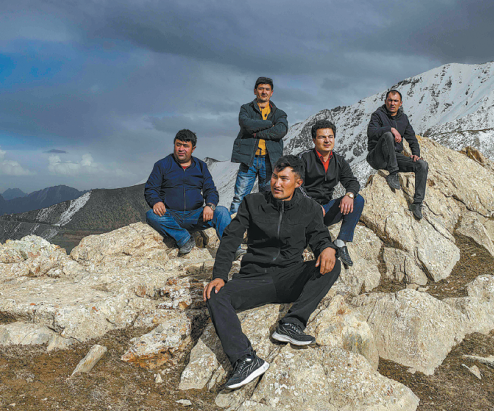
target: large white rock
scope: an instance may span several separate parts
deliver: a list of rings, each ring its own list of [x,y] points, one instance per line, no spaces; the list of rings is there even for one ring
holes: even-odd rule
[[[344,268],[343,266],[338,280],[348,286],[351,293],[357,295],[361,292],[369,292],[378,286],[381,279],[381,275],[378,268],[379,262],[379,255],[382,245],[382,241],[369,229],[363,226],[357,225],[354,234],[353,242],[347,244],[348,250],[354,263],[353,267]],[[330,227],[330,232],[333,239],[336,239],[342,224],[338,224]]]
[[[316,337],[317,344],[321,346],[338,347],[363,355],[367,359],[374,369],[378,369],[379,356],[375,341],[371,330],[364,318],[360,313],[346,303],[343,295],[336,295],[331,301],[328,307],[320,312],[314,319],[307,328],[306,332]]]
[[[422,292],[418,292],[410,289],[405,289],[393,294],[378,293],[359,296],[353,299],[352,303],[363,314],[372,330],[377,346],[380,358],[391,360],[429,375],[439,366],[452,348],[463,339],[465,334],[464,317],[461,313],[450,305]]]
[[[191,342],[190,336],[191,330],[191,321],[184,312],[167,310],[160,323],[157,327],[150,332],[146,334],[131,340],[131,346],[128,350],[121,358],[124,361],[139,365],[144,368],[153,369],[165,364],[163,363],[177,364],[186,352],[187,348]]]
[[[407,284],[427,285],[428,280],[426,274],[418,267],[414,258],[410,254],[395,248],[385,247],[383,253],[383,257],[386,267],[386,278]]]
[[[478,332],[487,334],[494,329],[494,275],[484,275],[478,277],[466,286],[468,297],[451,298],[443,300],[463,313],[465,318],[464,322],[466,333]]]
[[[45,326],[34,324],[18,322],[7,324],[0,324],[0,345],[36,345],[48,343],[54,334],[55,333]]]
[[[399,383],[383,376],[376,372],[365,358],[361,355],[349,352],[341,348],[320,347],[301,350],[287,345],[281,351],[274,360],[268,370],[264,375],[250,399],[256,404],[262,404],[275,410],[336,411],[378,411],[405,410],[412,411],[417,408],[419,400],[410,389]]]
[[[454,241],[452,234],[444,227],[440,229],[436,226],[431,225],[426,218],[417,221],[408,210],[408,201],[403,191],[392,193],[384,178],[384,174],[380,172],[370,178],[369,183],[363,191],[363,194],[367,200],[361,217],[365,224],[375,232],[382,239],[388,244],[405,251],[415,258],[419,266],[423,266],[427,273],[434,281],[438,281],[449,276],[454,266],[460,257],[460,252]]]
[[[78,246],[72,250],[71,255],[75,260],[84,263],[92,262],[97,263],[108,257],[123,256],[143,257],[164,262],[168,260],[167,252],[169,247],[165,243],[162,236],[156,231],[148,225],[143,223],[136,223],[121,228],[108,233],[97,235],[93,235],[83,238]]]
[[[494,248],[493,239],[486,228],[482,223],[483,218],[478,216],[476,213],[466,212],[463,216],[457,229],[457,232],[460,234],[470,238],[481,247],[485,248],[493,257],[494,255]]]

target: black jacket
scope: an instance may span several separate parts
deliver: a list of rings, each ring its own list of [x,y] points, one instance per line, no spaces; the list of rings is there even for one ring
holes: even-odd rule
[[[322,205],[327,204],[332,198],[335,186],[340,182],[347,192],[351,192],[356,196],[360,189],[360,185],[358,181],[354,176],[349,164],[343,157],[333,152],[333,156],[329,163],[327,172],[325,171],[324,166],[314,149],[303,152],[298,155],[303,160],[305,167],[304,183],[301,189],[307,196],[313,199]]]
[[[414,131],[406,115],[401,107],[400,108],[396,116],[391,116],[385,106],[385,104],[376,110],[372,115],[367,131],[368,141],[368,150],[371,151],[375,146],[382,135],[386,132],[390,132],[392,127],[398,130],[401,136],[406,139],[410,146],[412,154],[420,157],[420,147]],[[403,152],[403,140],[399,143],[395,143],[395,152]]]
[[[308,243],[317,258],[322,251],[329,247],[337,249],[332,242],[328,229],[324,224],[321,207],[314,201],[304,196],[299,190],[296,190],[291,201],[282,201],[274,199],[270,192],[250,194],[245,197],[239,208],[237,215],[225,229],[216,257],[213,273],[213,279],[220,278],[226,282],[236,251],[242,240],[246,229],[248,240],[248,249],[242,260],[240,274],[245,275],[252,275],[275,272],[303,262],[302,254]]]
[[[287,114],[283,111],[277,108],[274,103],[270,101],[271,111],[266,121],[262,119],[262,115],[255,99],[251,102],[241,106],[239,117],[240,132],[234,142],[231,160],[232,162],[243,163],[250,167],[253,163],[254,157],[258,147],[258,143],[259,139],[264,139],[266,143],[266,148],[268,152],[270,161],[273,166],[283,153],[283,143],[282,139],[286,134],[288,130]]]

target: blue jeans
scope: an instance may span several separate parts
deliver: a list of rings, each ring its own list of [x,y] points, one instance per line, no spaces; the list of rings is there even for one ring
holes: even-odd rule
[[[203,207],[195,210],[185,211],[179,211],[167,209],[166,213],[162,216],[155,214],[151,208],[146,214],[146,222],[163,236],[167,236],[175,239],[178,247],[182,247],[190,238],[190,232],[214,227],[220,240],[224,230],[231,220],[228,210],[224,207],[218,206],[214,212],[213,219],[204,223],[202,216]]]
[[[248,166],[242,163],[240,164],[235,185],[234,197],[231,204],[230,211],[231,214],[236,213],[244,197],[251,192],[257,176],[259,181],[259,192],[261,192],[270,190],[270,183],[272,172],[272,167],[268,156],[255,156],[254,161],[252,166]]]
[[[354,232],[356,226],[362,213],[365,201],[363,197],[359,195],[357,195],[354,200],[353,211],[347,215],[343,215],[340,211],[339,205],[343,197],[331,200],[331,201],[323,206],[326,213],[324,217],[324,222],[327,227],[337,223],[342,220],[343,220],[338,237],[337,238],[349,243],[353,240]]]

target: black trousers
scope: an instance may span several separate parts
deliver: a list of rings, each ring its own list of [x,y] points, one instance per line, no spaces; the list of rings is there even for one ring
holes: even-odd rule
[[[244,355],[253,353],[251,343],[242,331],[240,322],[234,310],[244,310],[272,303],[294,303],[282,321],[297,324],[305,328],[309,317],[337,279],[341,270],[341,262],[337,259],[332,271],[324,275],[320,274],[313,261],[298,264],[288,269],[270,274],[248,275],[236,274],[217,294],[213,290],[207,304],[211,318],[225,353],[233,364]]]
[[[374,148],[368,154],[366,159],[370,166],[376,170],[385,169],[391,173],[396,171],[407,172],[415,172],[415,186],[414,203],[420,203],[424,200],[428,173],[428,163],[422,159],[415,161],[401,153],[395,151],[394,146],[394,135],[390,132],[386,132],[381,137]]]

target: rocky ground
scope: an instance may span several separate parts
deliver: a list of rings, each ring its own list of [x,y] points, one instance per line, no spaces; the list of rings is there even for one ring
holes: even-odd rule
[[[271,341],[269,337],[277,321],[289,307],[282,305],[269,305],[239,313],[242,326],[258,354],[270,362],[270,368],[263,377],[234,392],[221,389],[230,369],[206,312],[200,293],[211,274],[218,242],[213,229],[194,234],[197,247],[185,257],[178,257],[176,248],[143,223],[136,223],[105,234],[86,236],[70,254],[34,235],[0,245],[0,407],[7,409],[56,409],[175,410],[179,409],[243,411],[305,410],[309,411],[494,410],[492,377],[494,314],[494,176],[492,165],[477,152],[462,154],[444,148],[427,139],[421,139],[422,155],[431,165],[424,219],[417,222],[407,209],[414,187],[413,174],[400,174],[403,191],[392,193],[381,173],[372,177],[362,193],[367,203],[350,250],[356,265],[345,270],[309,320],[307,331],[316,337],[317,346],[299,349]],[[81,363],[95,367],[72,375],[84,356],[102,349],[99,361],[86,358]],[[231,274],[240,269],[235,262]],[[305,259],[314,258],[308,250]],[[339,227],[330,228],[333,236]]]

